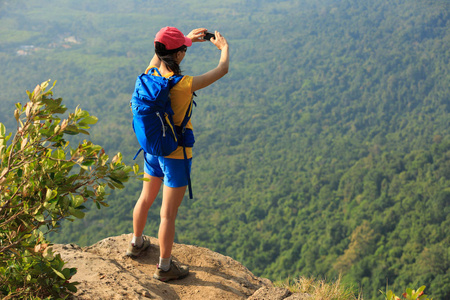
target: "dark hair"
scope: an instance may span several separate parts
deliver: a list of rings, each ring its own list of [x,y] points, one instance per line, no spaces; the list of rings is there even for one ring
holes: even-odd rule
[[[155,52],[156,54],[162,62],[164,62],[167,67],[173,72],[177,75],[181,75],[181,71],[179,65],[176,61],[175,58],[175,54],[180,51],[186,51],[187,47],[187,46],[184,45],[178,48],[170,50],[166,50],[166,49],[165,45],[159,42],[155,42]]]

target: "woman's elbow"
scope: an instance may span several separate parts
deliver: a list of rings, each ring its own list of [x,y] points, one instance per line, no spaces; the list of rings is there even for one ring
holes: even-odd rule
[[[228,65],[224,65],[226,66],[223,66],[221,71],[222,75],[223,76],[227,74],[229,70],[229,66]]]

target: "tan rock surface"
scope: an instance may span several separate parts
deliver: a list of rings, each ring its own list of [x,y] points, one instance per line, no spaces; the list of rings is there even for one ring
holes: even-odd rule
[[[124,255],[131,238],[131,234],[107,238],[91,246],[82,248],[74,244],[53,246],[54,251],[61,254],[63,260],[67,262],[66,267],[75,267],[79,270],[72,280],[80,282],[75,299],[199,299],[246,299],[251,296],[261,287],[272,287],[270,280],[254,276],[247,268],[231,258],[201,247],[178,244],[174,244],[173,255],[175,259],[190,267],[190,275],[183,279],[164,283],[152,278],[159,256],[159,248],[157,239],[150,237],[152,245],[139,258],[132,259]]]

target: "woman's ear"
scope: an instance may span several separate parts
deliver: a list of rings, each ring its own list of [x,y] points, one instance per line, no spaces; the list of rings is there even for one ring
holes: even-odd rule
[[[175,56],[177,63],[178,61],[178,65],[181,62],[184,57],[186,52],[184,51],[179,51],[177,52],[176,53],[176,58]]]

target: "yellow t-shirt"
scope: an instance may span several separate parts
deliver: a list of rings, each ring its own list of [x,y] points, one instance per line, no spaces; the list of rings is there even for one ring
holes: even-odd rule
[[[193,97],[192,91],[192,85],[193,77],[185,75],[170,91],[171,106],[174,113],[173,119],[176,126],[180,126],[185,116]],[[176,150],[166,157],[169,158],[180,159],[184,159],[183,147],[179,146]],[[192,158],[192,147],[186,147],[186,153],[188,158]],[[193,129],[192,123],[190,119],[186,126],[189,129]],[[173,76],[173,72],[163,75],[167,78]],[[144,73],[147,73],[153,66],[149,66]]]

